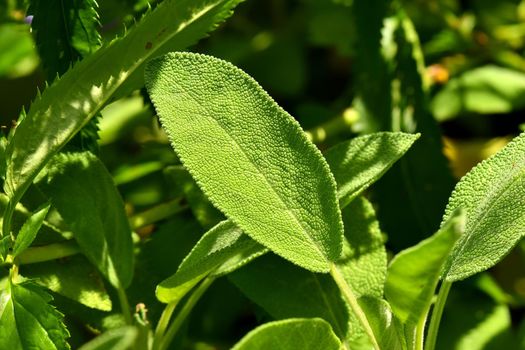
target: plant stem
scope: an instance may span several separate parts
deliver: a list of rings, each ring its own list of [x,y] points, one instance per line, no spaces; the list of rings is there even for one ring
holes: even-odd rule
[[[122,313],[126,322],[126,324],[131,325],[132,323],[132,317],[130,307],[127,296],[123,287],[121,286],[117,288],[119,303],[120,301],[121,311]]]
[[[28,248],[21,253],[16,259],[17,264],[21,265],[41,262],[53,260],[77,254],[81,251],[75,241],[64,241],[66,242],[56,243],[38,247],[32,247]]]
[[[148,225],[169,217],[186,209],[187,209],[187,205],[180,205],[181,200],[182,199],[178,198],[171,201],[164,203],[160,204],[141,213],[137,214],[133,216],[129,219],[131,227],[135,230]]]
[[[452,285],[452,282],[443,281],[439,291],[435,305],[433,309],[426,342],[425,345],[425,350],[434,350],[436,344],[437,336],[438,331],[443,311],[450,289]]]
[[[169,327],[165,335],[162,340],[160,345],[159,350],[163,350],[167,349],[173,338],[176,334],[180,328],[184,321],[191,311],[194,306],[207,289],[212,283],[215,279],[212,277],[206,277],[203,281],[192,294],[177,315],[173,322]]]
[[[167,305],[163,311],[157,325],[155,332],[152,349],[156,349],[158,348],[167,328],[172,315],[178,303],[174,302]]]
[[[415,337],[414,349],[417,350],[423,350],[424,346],[424,334],[426,321],[428,314],[429,313],[425,314],[425,317],[421,317],[421,318],[417,325]]]
[[[380,350],[380,348],[372,329],[365,314],[362,309],[358,303],[356,298],[353,292],[344,279],[335,265],[336,264],[331,265],[330,273],[338,286],[349,305],[361,324],[371,342],[374,349]]]

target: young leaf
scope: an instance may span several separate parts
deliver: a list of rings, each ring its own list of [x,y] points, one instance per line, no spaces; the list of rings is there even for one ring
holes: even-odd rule
[[[325,320],[313,318],[314,319],[291,319],[280,321],[271,322],[258,327],[250,332],[239,342],[231,350],[265,350],[269,349],[292,350],[316,350],[320,349],[327,350],[340,350],[341,344],[339,340],[332,330],[329,324]]]
[[[62,322],[62,315],[52,306],[48,303],[52,300],[51,296],[44,292],[38,287],[30,282],[26,282],[19,284],[15,284],[9,281],[7,288],[0,293],[0,339],[2,348],[13,350],[36,349],[54,349],[61,350],[70,348],[66,340],[70,336],[65,326]]]
[[[175,274],[160,283],[157,288],[156,293],[158,299],[163,302],[168,303],[178,302],[183,296],[205,277],[211,274],[218,276],[225,274],[247,263],[260,255],[264,254],[268,250],[247,236],[234,224],[230,221],[223,221],[206,233],[199,241],[183,261]]]
[[[93,265],[83,256],[79,254],[74,256],[68,257],[66,261],[55,260],[34,264],[20,266],[20,272],[24,277],[32,279],[36,283],[47,288],[56,293],[76,301],[88,307],[104,311],[111,311],[112,307],[112,302],[104,286],[102,278]]]
[[[133,257],[131,231],[122,200],[112,181],[111,176],[100,160],[88,151],[83,153],[59,154],[48,164],[46,176],[39,179],[38,186],[49,198],[71,230],[81,249],[88,258],[110,282],[115,287],[127,287],[131,281],[133,274]]]
[[[445,223],[457,208],[464,208],[466,212],[466,221],[465,232],[456,243],[447,261],[443,276],[448,281],[455,281],[463,279],[491,267],[501,260],[519,241],[525,234],[525,215],[523,198],[525,198],[525,133],[522,133],[495,155],[479,164],[460,180],[451,196],[443,219]]]
[[[380,345],[381,349],[396,350],[406,349],[405,340],[402,331],[402,326],[398,319],[393,314],[389,304],[385,300],[376,298],[365,297],[360,299],[359,298],[359,303],[366,314],[372,329]]]
[[[341,251],[343,227],[336,197],[336,186],[327,164],[317,148],[308,140],[295,120],[277,105],[259,85],[243,71],[224,61],[208,56],[186,53],[172,53],[150,61],[146,69],[146,84],[162,123],[177,153],[210,200],[241,228],[245,233],[287,259],[309,270],[327,273],[330,261],[338,259]]]
[[[50,207],[50,205],[47,205],[30,216],[24,224],[20,230],[16,238],[13,248],[12,256],[15,258],[22,252],[31,245],[42,225]]]
[[[133,345],[137,336],[137,330],[135,327],[128,326],[124,327],[110,330],[96,337],[96,338],[80,347],[79,350],[126,350],[130,349]]]
[[[463,211],[458,211],[445,223],[441,229],[432,236],[416,245],[397,254],[391,262],[388,270],[385,288],[385,295],[390,304],[395,315],[404,323],[410,323],[410,326],[414,326],[427,316],[445,262],[454,244],[461,234],[465,223],[465,217]]]
[[[31,25],[34,34],[37,47],[43,64],[48,74],[48,80],[52,81],[58,75],[62,75],[71,65],[82,57],[95,51],[101,43],[101,38],[97,31],[98,24],[97,3],[93,0],[44,0],[31,0],[28,14],[34,15]]]
[[[400,158],[405,154],[415,141],[419,138],[419,134],[410,134],[398,132],[379,132],[373,134],[357,137],[348,141],[343,142],[329,149],[324,155],[335,178],[338,187],[337,194],[341,208],[345,206],[377,180]]]
[[[19,124],[8,146],[7,155],[8,164],[4,189],[11,199],[6,215],[7,219],[19,200],[39,172],[58,150],[67,142],[117,94],[121,96],[143,85],[143,68],[146,61],[151,57],[171,51],[184,49],[202,37],[232,13],[232,9],[243,0],[166,0],[149,13],[121,39],[117,39],[80,62],[44,91],[31,106],[27,115]],[[8,221],[3,229],[5,235],[10,228]]]

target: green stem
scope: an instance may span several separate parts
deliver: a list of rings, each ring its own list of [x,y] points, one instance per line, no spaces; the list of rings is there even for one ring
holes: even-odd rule
[[[212,277],[207,277],[197,288],[192,294],[177,315],[173,322],[169,327],[160,345],[159,350],[163,350],[167,349],[172,340],[193,308],[200,298],[215,279]]]
[[[425,350],[434,350],[436,344],[437,336],[442,315],[443,311],[450,289],[452,285],[452,282],[443,281],[439,291],[435,305],[433,309],[426,342],[425,345]]]
[[[53,260],[69,256],[74,255],[80,252],[78,245],[73,241],[65,241],[67,242],[55,243],[38,247],[30,247],[23,251],[20,255],[16,257],[16,263],[20,265],[36,263]]]
[[[169,217],[182,211],[187,209],[187,205],[180,205],[181,200],[182,199],[178,198],[171,201],[164,203],[160,204],[141,213],[137,214],[133,216],[129,219],[131,227],[135,230],[148,225]]]
[[[132,323],[132,316],[130,307],[127,296],[123,287],[121,286],[117,288],[119,303],[120,301],[121,311],[124,317],[126,324],[131,325]]]
[[[421,318],[417,325],[415,337],[414,349],[417,350],[423,350],[424,346],[424,333],[427,316],[428,315],[424,315],[426,316]]]
[[[373,346],[374,350],[380,350],[380,347],[376,339],[367,317],[358,303],[356,298],[353,292],[346,282],[344,278],[340,273],[335,264],[331,265],[330,273],[338,286],[349,305],[361,324]]]
[[[156,349],[158,348],[167,328],[172,315],[177,305],[177,302],[174,302],[167,305],[162,313],[156,328],[153,343],[152,349]]]

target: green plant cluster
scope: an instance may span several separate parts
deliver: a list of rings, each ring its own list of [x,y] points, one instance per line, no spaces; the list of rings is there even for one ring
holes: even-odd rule
[[[0,253],[0,349],[163,350],[173,349],[294,350],[344,350],[525,349],[524,286],[525,232],[525,133],[519,134],[519,112],[525,108],[525,1],[462,1],[310,0],[283,1],[201,0],[113,0],[98,4],[92,0],[5,0],[0,5],[0,94],[13,97],[17,119],[0,139],[1,214]],[[470,160],[454,139],[471,134],[501,141],[485,153],[478,143]],[[23,83],[41,87],[26,109],[23,93],[1,91],[3,82]],[[493,122],[508,116],[510,127]]]

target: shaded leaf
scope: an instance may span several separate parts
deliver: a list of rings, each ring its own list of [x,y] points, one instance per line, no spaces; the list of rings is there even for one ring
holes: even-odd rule
[[[269,349],[296,350],[316,350],[320,349],[327,350],[340,350],[341,344],[339,340],[335,335],[327,322],[321,319],[291,319],[280,321],[271,322],[260,326],[249,333],[238,343],[231,350],[264,350]]]
[[[265,253],[268,250],[247,236],[234,224],[230,221],[223,221],[210,230],[203,236],[186,257],[180,265],[176,273],[163,281],[157,286],[156,295],[159,300],[166,303],[171,303],[179,301],[182,297],[204,278],[209,275],[219,276],[230,272],[245,264],[259,256]]]
[[[525,223],[524,199],[525,195],[525,133],[522,133],[495,155],[479,164],[460,180],[451,196],[444,215],[443,221],[447,221],[458,207],[466,210],[466,220],[465,233],[459,239],[455,245],[445,267],[444,278],[448,281],[456,281],[470,276],[491,267],[501,260],[519,241],[525,234],[523,227]]]
[[[413,134],[386,132],[381,132],[362,136],[340,143],[326,151],[324,155],[336,180],[338,190],[337,193],[341,207],[343,207],[365,190],[374,182],[380,178],[398,159],[402,157],[405,153],[419,137],[419,134]]]
[[[406,347],[401,324],[397,318],[393,314],[389,304],[385,300],[381,299],[367,297],[363,297],[358,300],[361,307],[365,313],[375,336],[381,348],[390,350],[405,349]]]
[[[126,350],[131,349],[137,337],[137,330],[135,327],[127,326],[121,328],[113,329],[106,332],[80,347],[79,350]]]
[[[162,123],[170,138],[174,148],[183,162],[210,200],[240,227],[245,233],[287,259],[312,271],[325,272],[329,271],[329,262],[340,256],[343,230],[336,195],[336,186],[327,164],[317,148],[308,140],[297,122],[276,104],[258,84],[244,72],[227,62],[208,56],[186,53],[172,53],[150,61],[146,69],[146,84]]]
[[[47,205],[30,216],[21,228],[18,234],[14,243],[12,255],[15,258],[22,252],[31,245],[41,227],[48,212],[51,205]]]
[[[62,321],[62,315],[53,307],[48,303],[53,299],[39,287],[29,282],[17,284],[8,281],[8,288],[2,291],[0,295],[0,339],[3,348],[15,350],[34,349],[56,349],[58,350],[70,348],[66,340],[70,336]]]
[[[107,170],[99,159],[88,151],[83,153],[59,154],[48,164],[46,176],[39,179],[38,186],[49,198],[71,230],[82,251],[115,288],[125,287],[130,284],[133,274],[133,257],[131,231],[122,200]]]
[[[404,323],[410,323],[410,326],[414,326],[427,316],[429,310],[446,260],[456,241],[462,233],[465,222],[464,212],[459,211],[446,222],[441,229],[432,236],[417,244],[397,254],[389,265],[385,289],[385,295],[397,317]]]

